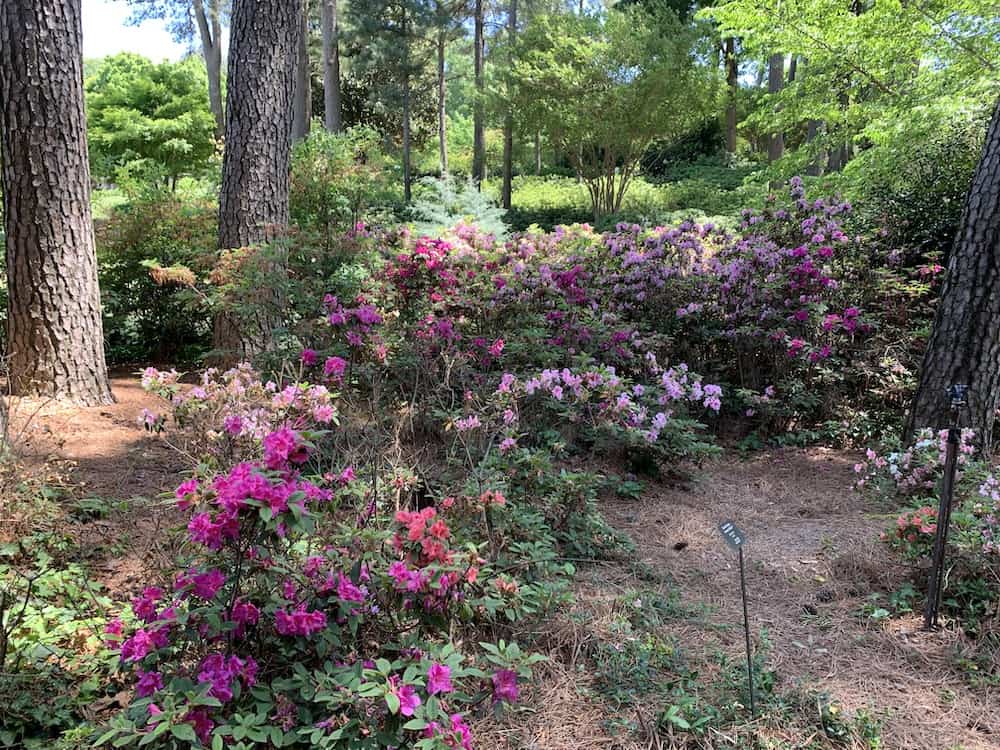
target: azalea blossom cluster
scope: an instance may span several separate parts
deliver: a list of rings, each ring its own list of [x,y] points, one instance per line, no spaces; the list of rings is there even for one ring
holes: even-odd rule
[[[348,307],[335,295],[328,294],[324,297],[323,304],[326,322],[332,330],[342,337],[352,352],[371,352],[377,361],[385,363],[387,355],[387,347],[382,338],[381,329],[384,323],[383,313],[364,295],[357,295],[353,306]],[[328,358],[324,364],[324,372],[335,369],[334,365]],[[330,376],[337,374],[331,371]]]
[[[418,511],[397,511],[395,519],[401,528],[393,534],[392,545],[402,558],[393,562],[387,571],[397,591],[404,596],[407,607],[419,607],[432,612],[443,612],[451,604],[463,599],[463,585],[477,582],[481,560],[475,556],[464,555],[464,560],[450,545],[451,531],[447,523],[439,516],[436,508],[428,507]]]
[[[908,557],[916,558],[928,554],[933,545],[937,529],[937,510],[930,505],[902,513],[897,519],[895,524],[894,533],[884,532],[881,536],[881,540],[899,549]]]
[[[1000,481],[991,472],[984,480],[979,488],[978,494],[982,499],[973,504],[972,513],[979,521],[983,553],[990,555],[1000,555]]]
[[[521,414],[527,406],[522,402],[532,397],[545,396],[552,405],[574,410],[577,419],[586,420],[592,427],[614,426],[648,444],[656,444],[679,408],[694,407],[718,412],[721,407],[722,388],[714,384],[706,384],[684,364],[664,370],[658,367],[654,356],[650,354],[647,360],[658,378],[651,384],[632,383],[617,374],[614,367],[598,367],[574,371],[568,368],[543,370],[536,376],[521,378],[512,373],[504,373],[496,391],[501,408],[499,420],[504,437],[499,447],[503,453],[516,446]]]
[[[168,401],[172,406],[174,422],[188,437],[196,442],[191,451],[249,458],[259,455],[259,448],[265,437],[283,426],[302,432],[328,429],[337,419],[335,395],[323,384],[292,383],[280,387],[275,381],[266,380],[249,364],[244,363],[223,372],[213,368],[206,370],[195,385],[187,386],[180,382],[180,375],[174,370],[165,372],[149,367],[143,372],[142,387]]]
[[[894,492],[903,495],[925,496],[936,487],[944,468],[947,449],[948,430],[934,431],[926,427],[918,432],[913,443],[903,450],[889,452],[883,455],[870,448],[866,449],[865,460],[854,464],[854,471],[857,476],[855,487],[860,490],[874,484],[878,486],[890,482]],[[959,469],[970,461],[976,450],[974,443],[975,433],[968,428],[960,431],[957,462]]]

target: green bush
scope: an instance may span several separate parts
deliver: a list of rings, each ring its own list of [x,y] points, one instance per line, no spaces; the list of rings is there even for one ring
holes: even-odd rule
[[[107,356],[111,365],[138,362],[190,362],[198,359],[210,344],[210,316],[194,286],[197,274],[206,272],[214,261],[216,240],[217,210],[215,203],[206,198],[155,192],[114,208],[107,223],[99,227],[97,235],[99,271],[104,317],[104,328]]]
[[[331,246],[337,234],[353,227],[359,222],[369,222],[393,216],[401,207],[401,194],[398,167],[382,150],[380,136],[374,129],[356,126],[343,133],[330,133],[324,130],[316,130],[294,147],[292,158],[290,196],[290,211],[292,222],[303,232],[314,237],[325,247]]]

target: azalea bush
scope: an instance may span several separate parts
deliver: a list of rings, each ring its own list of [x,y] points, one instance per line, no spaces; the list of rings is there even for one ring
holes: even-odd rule
[[[1000,485],[992,465],[976,455],[972,430],[962,430],[959,435],[957,463],[947,554],[949,573],[945,580],[943,599],[945,610],[953,614],[967,630],[973,633],[993,630],[1000,622],[1000,612],[995,608],[1000,589]],[[938,504],[946,457],[948,430],[919,432],[914,442],[906,447],[894,446],[887,450],[867,449],[864,460],[855,465],[856,489],[876,501],[896,507],[905,504],[892,526],[881,535],[882,540],[904,559],[926,565],[930,560],[938,527]]]
[[[416,747],[471,747],[466,711],[517,701],[519,678],[527,677],[536,658],[522,653],[513,643],[488,644],[462,652],[448,636],[488,617],[504,590],[474,542],[453,535],[451,524],[475,524],[462,516],[476,506],[452,501],[420,510],[396,512],[388,529],[375,522],[377,501],[359,515],[352,506],[349,472],[334,481],[310,475],[318,436],[285,426],[263,436],[261,458],[187,480],[177,488],[176,501],[191,513],[187,529],[193,552],[189,563],[165,585],[145,587],[122,618],[111,621],[105,630],[108,642],[119,650],[122,667],[134,675],[135,700],[101,738],[101,742],[156,744],[163,747],[220,746],[386,747],[405,741]],[[485,502],[503,503],[498,493]]]

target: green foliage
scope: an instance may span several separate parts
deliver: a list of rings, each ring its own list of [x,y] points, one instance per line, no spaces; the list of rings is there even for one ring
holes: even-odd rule
[[[352,228],[360,222],[372,222],[390,216],[401,200],[398,168],[386,157],[377,131],[366,127],[353,127],[342,133],[333,133],[315,128],[307,138],[297,143],[293,149],[290,191],[290,212],[293,223],[308,236],[307,240],[329,249],[338,234]]]
[[[753,198],[756,188],[732,187],[731,170],[723,167],[695,168],[683,173],[686,177],[676,182],[654,184],[640,177],[630,180],[618,212],[604,216],[593,225],[600,231],[610,231],[621,221],[653,225],[678,223],[686,218],[700,218],[724,225],[736,224],[732,216],[744,202]],[[593,222],[589,193],[585,186],[571,177],[550,175],[545,177],[520,176],[514,178],[511,210],[507,214],[509,222],[515,229],[523,230],[533,225],[549,230],[560,224]],[[720,177],[716,170],[724,172]]]
[[[199,196],[153,191],[115,208],[97,233],[98,259],[104,318],[104,331],[108,360],[114,364],[142,362],[189,362],[197,360],[209,346],[211,321],[196,285],[199,274],[205,274],[213,266],[215,255],[217,211],[215,202]]]
[[[998,92],[997,61],[1000,57],[1000,36],[996,32],[996,5],[990,0],[948,0],[932,3],[911,3],[898,0],[851,4],[828,0],[730,0],[705,8],[700,14],[717,22],[721,34],[740,38],[744,58],[765,59],[773,54],[794,55],[798,61],[797,77],[777,94],[764,95],[743,126],[763,133],[784,132],[791,155],[775,169],[786,177],[802,170],[810,160],[823,164],[822,152],[847,145],[870,153],[865,158],[889,167],[910,142],[924,140],[951,114],[975,110],[994,101]],[[816,136],[807,141],[807,123],[818,125]]]
[[[201,58],[191,56],[180,62],[154,63],[138,54],[121,53],[104,60],[86,83],[88,131],[93,176],[108,181],[115,180],[122,169],[140,170],[151,179],[163,178],[173,185],[181,175],[203,173],[207,168],[216,148],[214,134],[215,122],[207,100],[207,78]]]
[[[425,178],[420,181],[416,199],[409,212],[414,221],[414,231],[419,234],[436,235],[461,223],[473,225],[480,231],[492,235],[499,241],[507,240],[508,229],[504,221],[507,212],[500,208],[483,192],[479,191],[471,181],[461,183],[454,177],[447,176],[440,178]]]
[[[954,240],[973,174],[980,158],[989,112],[985,107],[944,113],[941,117],[921,122],[919,131],[909,123],[898,123],[882,148],[867,150],[849,164],[838,182],[845,192],[855,197],[863,212],[861,217],[867,225],[882,232],[888,245],[904,250],[911,261],[935,252],[947,253]]]
[[[530,131],[537,128],[564,155],[587,186],[594,218],[618,211],[642,154],[654,138],[681,135],[704,116],[712,79],[705,69],[696,65],[692,53],[693,37],[670,13],[652,14],[635,5],[602,17],[565,14],[534,16],[518,39],[515,61],[508,77],[512,100],[522,125]]]

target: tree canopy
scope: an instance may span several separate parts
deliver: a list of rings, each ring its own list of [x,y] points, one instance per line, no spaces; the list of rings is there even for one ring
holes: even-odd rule
[[[205,94],[207,83],[204,65],[198,58],[190,57],[176,63],[168,62],[154,63],[140,55],[124,53],[106,59],[86,82],[89,139],[93,174],[98,178],[111,181],[123,168],[148,170],[173,182],[181,175],[200,172],[211,158],[216,146],[214,135],[215,122]]]

